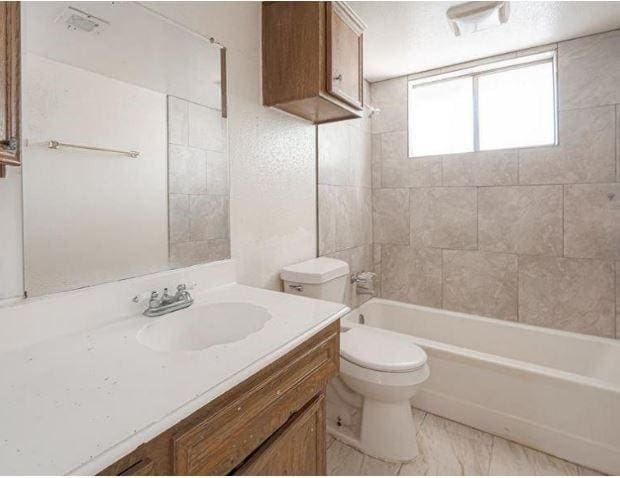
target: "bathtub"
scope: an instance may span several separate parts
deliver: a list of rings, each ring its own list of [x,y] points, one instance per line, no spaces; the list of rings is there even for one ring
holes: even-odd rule
[[[427,411],[609,474],[620,474],[620,341],[573,333],[374,298],[342,318],[342,325],[379,328],[384,333],[405,334],[414,338],[429,356],[430,377],[413,400],[414,406]],[[359,324],[360,313],[364,318],[364,325]]]

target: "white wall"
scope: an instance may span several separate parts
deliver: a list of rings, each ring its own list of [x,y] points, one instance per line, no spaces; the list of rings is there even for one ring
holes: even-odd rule
[[[147,5],[201,33],[214,37],[226,45],[228,54],[229,134],[231,169],[231,227],[232,257],[239,262],[239,281],[249,285],[280,289],[279,271],[282,266],[311,258],[316,255],[316,175],[315,168],[316,136],[315,127],[307,122],[261,106],[261,19],[259,2],[154,2]]]
[[[21,172],[19,168],[7,167],[7,177],[0,179],[0,221],[2,240],[2,247],[0,247],[0,300],[21,295],[23,290],[22,244],[21,217],[22,212],[21,183]]]
[[[80,287],[161,270],[167,267],[168,245],[167,230],[166,95],[32,54],[28,53],[23,56],[23,99],[22,116],[24,196],[24,250],[27,292],[36,295]],[[46,147],[50,139],[71,143],[141,151],[136,159],[116,154],[67,149],[51,150]]]

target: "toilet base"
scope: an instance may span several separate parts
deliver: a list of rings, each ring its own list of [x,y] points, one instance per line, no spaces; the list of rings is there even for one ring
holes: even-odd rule
[[[416,429],[409,400],[397,402],[382,402],[364,397],[359,445],[361,450],[372,456],[389,461],[411,461],[419,454],[416,440]]]

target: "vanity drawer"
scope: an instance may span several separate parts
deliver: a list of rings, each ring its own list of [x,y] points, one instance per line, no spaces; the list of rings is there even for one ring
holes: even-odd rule
[[[190,428],[174,436],[172,464],[174,475],[225,475],[242,462],[284,424],[295,413],[301,409],[324,389],[326,382],[338,369],[339,348],[338,331],[330,328],[334,331],[320,342],[315,344],[281,368],[271,373],[244,393],[229,397],[230,401],[215,412]]]

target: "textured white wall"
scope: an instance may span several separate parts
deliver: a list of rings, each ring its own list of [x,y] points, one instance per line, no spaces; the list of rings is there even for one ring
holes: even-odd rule
[[[22,149],[24,185],[24,256],[26,275],[26,289],[31,296],[81,287],[157,271],[166,267],[168,260],[167,213],[166,112],[166,95],[28,53],[24,56],[22,66],[23,81],[22,134],[26,146]],[[141,151],[137,159],[114,154],[63,149],[56,151],[46,148],[50,139],[71,143]]]
[[[19,168],[9,168],[7,170],[7,177],[0,180],[0,220],[2,241],[3,245],[0,249],[0,300],[21,295],[23,290],[22,242],[21,218],[22,214],[21,181],[21,172]]]
[[[239,281],[249,285],[280,289],[279,271],[282,266],[311,258],[316,255],[316,173],[315,169],[316,137],[315,127],[307,122],[261,106],[261,20],[259,2],[158,2],[147,5],[205,35],[215,37],[227,46],[228,57],[229,117],[229,138],[231,169],[231,252],[239,267]]]

